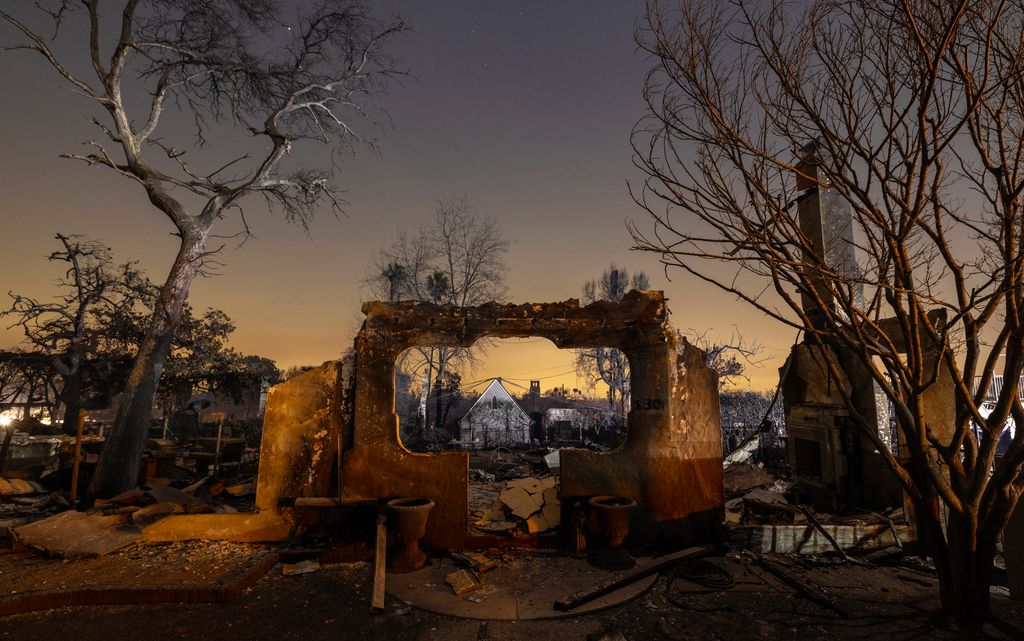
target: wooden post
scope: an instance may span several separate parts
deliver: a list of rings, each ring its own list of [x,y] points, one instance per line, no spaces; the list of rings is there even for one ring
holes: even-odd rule
[[[337,490],[337,497],[341,500],[342,494],[343,455],[343,429],[339,428],[337,435],[336,468]]]
[[[219,470],[222,435],[224,419],[221,415],[218,424],[218,428],[215,449],[215,454],[213,475],[216,479],[219,475]]]
[[[372,588],[371,611],[377,613],[384,612],[385,603],[386,571],[386,510],[385,506],[379,506],[376,524],[376,535],[374,559],[374,572]]]
[[[73,464],[72,480],[70,491],[70,501],[73,506],[76,502],[79,476],[79,470],[81,458],[81,448],[85,418],[86,414],[84,410],[79,410],[76,435]]]

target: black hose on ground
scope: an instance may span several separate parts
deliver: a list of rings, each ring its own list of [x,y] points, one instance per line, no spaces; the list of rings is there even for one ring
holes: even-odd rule
[[[700,612],[732,611],[732,606],[705,608],[696,607],[681,596],[678,592],[673,590],[673,586],[676,579],[683,579],[704,589],[687,591],[685,595],[704,595],[731,589],[735,584],[735,579],[729,571],[706,559],[699,559],[694,561],[678,565],[668,575],[666,587],[666,597],[668,602],[678,608]]]

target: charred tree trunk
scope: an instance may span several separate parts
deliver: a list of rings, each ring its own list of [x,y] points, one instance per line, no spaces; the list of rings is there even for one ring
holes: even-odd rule
[[[440,378],[435,381],[435,406],[434,427],[435,433],[439,433],[442,429],[444,425],[443,406],[442,393],[443,391]]]
[[[63,403],[65,408],[63,416],[62,427],[62,433],[69,435],[75,435],[77,430],[78,416],[79,412],[82,407],[81,399],[82,387],[82,376],[81,367],[71,375],[64,377],[61,395]]]
[[[82,319],[85,315],[86,303],[82,303],[79,308],[76,325],[76,334],[67,353],[53,358],[52,368],[61,378],[61,390],[56,399],[58,405],[63,403],[64,409],[62,424],[62,433],[69,435],[75,435],[77,431],[78,415],[80,409],[84,375],[82,365],[84,358],[82,339],[83,328]]]
[[[427,403],[431,384],[429,364],[421,378],[421,388],[417,418],[419,432],[424,435],[428,430],[427,412]]]
[[[435,379],[435,407],[434,428],[436,432],[443,428],[442,403],[443,378],[446,371],[448,358],[445,348],[441,348],[440,350],[437,372]]]
[[[988,620],[990,615],[990,594],[991,576],[995,553],[995,545],[979,545],[976,515],[965,516],[953,513],[947,521],[947,560],[940,568],[938,563],[940,591],[943,608],[954,618],[963,623],[979,625]]]
[[[995,545],[981,545],[976,514],[963,515],[950,511],[944,532],[942,526],[942,518],[938,500],[932,497],[914,505],[919,536],[924,552],[934,560],[939,581],[940,598],[943,609],[951,618],[960,623],[975,626],[985,623],[990,617],[990,589],[995,552]]]
[[[149,328],[137,355],[119,404],[115,419],[100,458],[89,492],[96,496],[112,496],[134,486],[137,482],[142,455],[151,421],[153,405],[163,366],[170,349],[174,334],[180,321],[190,286],[200,267],[205,247],[206,231],[183,234],[180,248],[156,305]]]

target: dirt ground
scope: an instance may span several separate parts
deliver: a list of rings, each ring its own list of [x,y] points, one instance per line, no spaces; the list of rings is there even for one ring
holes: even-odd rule
[[[662,576],[645,595],[620,607],[587,616],[557,620],[508,622],[460,620],[427,613],[389,598],[385,614],[374,615],[369,612],[370,566],[366,563],[326,566],[314,574],[282,577],[279,566],[234,602],[223,604],[167,604],[124,606],[87,606],[12,616],[0,619],[0,640],[70,640],[79,641],[202,639],[210,641],[249,639],[374,639],[432,641],[472,641],[518,639],[537,641],[567,641],[599,638],[640,640],[795,639],[839,641],[858,639],[1024,639],[1024,602],[1012,602],[1000,588],[993,595],[993,609],[998,620],[978,632],[957,629],[937,617],[937,584],[933,576],[917,568],[900,566],[872,568],[795,563],[792,557],[777,558],[794,575],[820,589],[848,618],[803,599],[751,560],[734,553],[711,560],[735,579],[733,587],[713,593],[680,577]]]
[[[65,560],[50,558],[38,554],[0,549],[0,597],[37,590],[58,590],[70,587],[78,589],[103,588],[126,586],[139,589],[173,586],[206,585],[215,586],[243,572],[253,564],[259,562],[273,552],[261,547],[223,542],[188,542],[157,545],[135,544],[107,555]]]

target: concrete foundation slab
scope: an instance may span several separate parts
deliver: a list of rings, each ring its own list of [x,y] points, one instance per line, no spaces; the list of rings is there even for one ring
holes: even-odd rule
[[[414,573],[387,575],[387,593],[413,606],[430,612],[469,619],[509,620],[551,619],[573,617],[614,607],[639,596],[651,587],[659,575],[654,574],[568,612],[556,611],[553,606],[556,600],[607,581],[613,580],[626,572],[610,572],[596,569],[582,560],[560,556],[544,555],[515,561],[479,576],[485,588],[459,596],[455,595],[445,582],[445,575],[457,569],[448,559],[435,559],[433,564]]]

